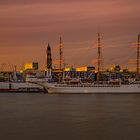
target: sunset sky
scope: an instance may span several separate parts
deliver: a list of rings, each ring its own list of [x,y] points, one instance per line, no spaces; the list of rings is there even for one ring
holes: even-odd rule
[[[0,0],[0,71],[5,64],[11,66],[16,65],[20,68],[27,62],[39,62],[41,68],[45,67],[45,50],[49,41],[53,51],[53,59],[58,59],[58,51],[59,37],[61,36],[63,41],[65,62],[68,66],[72,66],[95,65],[97,56],[97,34],[99,31],[102,35],[102,50],[104,61],[104,66],[107,67],[113,64],[119,64],[125,66],[133,67],[136,65],[128,64],[128,59],[135,59],[136,55],[136,49],[130,46],[134,46],[137,41],[137,36],[140,31],[140,0]]]

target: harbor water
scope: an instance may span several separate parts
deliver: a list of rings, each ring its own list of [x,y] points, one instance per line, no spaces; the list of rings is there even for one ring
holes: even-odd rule
[[[3,140],[140,140],[140,94],[67,94],[58,94],[24,93],[0,93],[0,139]]]

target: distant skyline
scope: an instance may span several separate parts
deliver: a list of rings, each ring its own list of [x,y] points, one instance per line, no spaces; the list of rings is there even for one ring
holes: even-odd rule
[[[136,66],[128,63],[129,59],[136,59],[136,49],[130,46],[136,46],[135,44],[137,41],[137,36],[140,32],[140,0],[85,0],[25,0],[1,0],[0,3],[0,71],[5,64],[12,66],[17,65],[18,69],[22,67],[24,63],[33,62],[40,62],[40,68],[45,68],[45,52],[48,42],[52,49],[53,58],[54,60],[58,59],[58,48],[60,35],[62,37],[64,53],[65,63],[69,66],[73,66],[96,65],[95,60],[97,57],[97,33],[100,32],[102,36],[102,40],[104,64],[105,67],[109,67],[113,64],[117,64],[131,68]]]

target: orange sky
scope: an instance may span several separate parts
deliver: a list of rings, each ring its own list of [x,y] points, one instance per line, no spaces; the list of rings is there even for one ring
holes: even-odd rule
[[[97,33],[100,31],[103,37],[102,39],[103,51],[104,65],[109,66],[112,64],[120,64],[120,65],[132,67],[133,65],[128,64],[128,60],[135,58],[136,52],[134,48],[130,48],[137,39],[137,34],[140,33],[140,25],[139,27],[140,19],[140,1],[138,0],[70,0],[12,0],[1,0],[0,3],[0,71],[4,65],[16,65],[20,68],[27,62],[38,61],[43,69],[45,62],[45,51],[48,41],[53,50],[53,58],[57,60],[57,47],[59,40],[59,36],[62,36],[64,47],[64,52],[65,62],[70,66],[94,65],[92,64],[97,57],[97,51],[96,47],[97,43]]]

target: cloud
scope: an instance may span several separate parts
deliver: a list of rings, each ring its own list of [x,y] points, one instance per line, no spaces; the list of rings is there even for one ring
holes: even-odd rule
[[[91,44],[97,40],[97,32],[101,32],[104,36],[103,40],[108,49],[109,47],[113,48],[126,48],[132,41],[136,40],[136,36],[140,30],[139,24],[140,20],[139,11],[140,5],[138,0],[133,1],[131,0],[120,0],[116,1],[110,0],[73,0],[24,0],[1,0],[0,3],[0,49],[3,48],[8,49],[19,48],[25,48],[29,51],[33,50],[32,51],[39,60],[41,60],[43,52],[39,51],[37,49],[46,46],[42,43],[45,42],[50,41],[53,47],[59,42],[59,38],[60,34],[63,37],[66,51],[66,56],[70,58],[68,58],[68,63],[78,60],[77,65],[79,63],[83,64],[90,63],[93,55],[95,55],[96,51],[94,54],[89,52],[92,52],[86,49],[94,44]],[[73,50],[79,50],[79,51],[83,59],[80,59],[76,52],[72,54]],[[107,59],[112,59],[113,55],[109,55],[109,53],[114,53],[112,48],[107,55]],[[28,54],[23,55],[23,59],[29,58]],[[12,59],[10,55],[6,55],[7,59]],[[116,49],[115,52],[117,51],[119,55],[120,50]],[[19,51],[17,49],[17,54]],[[22,54],[22,51],[19,53]],[[3,61],[3,59],[0,60]]]

